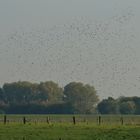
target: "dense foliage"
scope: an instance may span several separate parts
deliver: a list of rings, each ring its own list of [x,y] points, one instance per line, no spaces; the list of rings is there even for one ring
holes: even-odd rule
[[[111,97],[107,98],[109,99],[105,99],[100,102],[97,107],[99,112],[99,113],[104,114],[140,114],[140,97],[119,97],[118,99],[114,99]]]
[[[89,85],[85,85],[82,83],[74,82],[70,83],[64,87],[64,89],[60,87],[59,86],[58,84],[52,81],[48,81],[39,83],[32,83],[25,81],[21,82],[20,80],[19,82],[7,83],[4,84],[2,88],[0,88],[0,113],[21,114],[44,114],[48,113],[53,114],[70,114],[77,113],[79,114],[86,113],[90,114],[95,112],[95,106],[99,100],[94,87]]]
[[[61,87],[56,83],[52,81],[49,81],[37,83],[33,83],[25,81],[18,81],[20,82],[6,83],[4,84],[2,88],[0,88],[0,114],[6,113],[9,114],[93,114],[97,113],[102,114],[140,114],[140,97],[120,97],[117,99],[110,97],[99,102],[99,97],[98,99],[97,93],[94,87],[90,85],[81,83],[82,82],[72,82],[68,84],[63,88]]]

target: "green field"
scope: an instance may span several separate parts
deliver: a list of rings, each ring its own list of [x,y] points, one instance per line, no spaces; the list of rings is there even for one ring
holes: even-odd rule
[[[7,122],[4,126],[3,120],[3,116],[0,116],[1,123],[0,124],[0,140],[140,140],[140,127],[139,123],[140,117],[138,116],[123,116],[124,120],[124,124],[122,126],[119,120],[119,116],[102,116],[102,122],[99,126],[97,122],[98,116],[94,116],[76,115],[76,125],[73,124],[71,115],[50,115],[50,120],[49,125],[46,121],[46,115],[26,115],[27,120],[26,124],[23,124],[21,115],[9,115],[11,116],[7,116]],[[134,122],[129,123],[130,120]],[[118,125],[117,123],[118,120]],[[136,122],[138,123],[133,123]]]
[[[138,126],[96,126],[91,124],[87,125],[83,124],[79,124],[75,125],[75,126],[71,124],[67,124],[63,123],[64,124],[49,124],[51,125],[43,124],[28,124],[26,125],[16,124],[0,125],[0,140],[60,140],[58,139],[67,140],[126,140],[139,140],[140,138],[140,127]]]

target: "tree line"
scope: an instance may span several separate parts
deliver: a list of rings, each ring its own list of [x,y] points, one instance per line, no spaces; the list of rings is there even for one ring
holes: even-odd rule
[[[108,97],[108,99],[104,99],[99,103],[97,107],[98,107],[98,111],[102,114],[138,114],[136,115],[140,114],[140,97],[122,97],[124,96],[120,97],[116,99],[112,98],[113,97]]]
[[[71,114],[75,113],[79,114],[83,113],[86,114],[90,113],[94,113],[95,109],[95,107],[94,107],[99,100],[98,96],[97,96],[95,88],[92,86],[78,82],[72,82],[68,84],[63,88],[61,87],[56,83],[52,81],[40,82],[39,84],[37,83],[33,83],[26,81],[20,81],[16,82],[10,83],[5,83],[1,89],[0,87],[0,111],[1,113],[14,114],[47,114],[45,113],[54,114]]]
[[[58,114],[98,114],[96,113],[103,114],[140,114],[140,98],[138,97],[121,97],[117,99],[112,99],[114,98],[110,97],[107,99],[103,99],[101,102],[94,87],[88,84],[84,84],[80,82],[72,82],[68,84],[63,88],[61,87],[56,83],[52,81],[49,81],[37,83],[33,83],[26,81],[17,81],[19,82],[5,83],[0,89],[0,113],[3,114]]]

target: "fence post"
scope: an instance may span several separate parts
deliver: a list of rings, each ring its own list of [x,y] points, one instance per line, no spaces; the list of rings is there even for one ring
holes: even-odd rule
[[[76,120],[74,115],[73,117],[73,122],[74,126],[76,124]]]
[[[98,119],[98,124],[101,125],[101,116],[99,116]]]
[[[23,124],[26,124],[26,119],[27,118],[23,117]]]
[[[47,123],[49,124],[50,119],[47,115]]]
[[[4,116],[4,124],[6,124],[7,120],[7,116],[5,114]]]
[[[124,124],[123,117],[120,118],[121,124],[122,126]]]

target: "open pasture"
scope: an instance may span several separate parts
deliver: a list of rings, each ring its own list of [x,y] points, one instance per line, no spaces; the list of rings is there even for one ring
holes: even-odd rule
[[[7,115],[6,118],[6,124],[4,124],[4,116],[1,115],[0,118],[1,123],[0,124],[0,140],[126,140],[139,140],[140,138],[140,116],[112,116],[114,115],[108,116],[109,115],[101,116],[100,125],[99,122],[99,116],[89,115],[75,115],[75,119],[76,123],[74,125],[73,119],[73,115]],[[123,124],[122,124],[121,120],[123,117]],[[24,123],[25,120],[25,125]]]
[[[24,124],[12,123],[14,124],[9,124],[5,125],[1,124],[0,127],[0,140],[139,140],[140,138],[140,126],[121,126],[113,125],[115,126],[103,125],[99,126],[91,124],[86,125],[88,124],[81,123],[74,125],[70,123],[64,123],[46,124],[42,123],[34,124],[30,124],[22,125]]]

